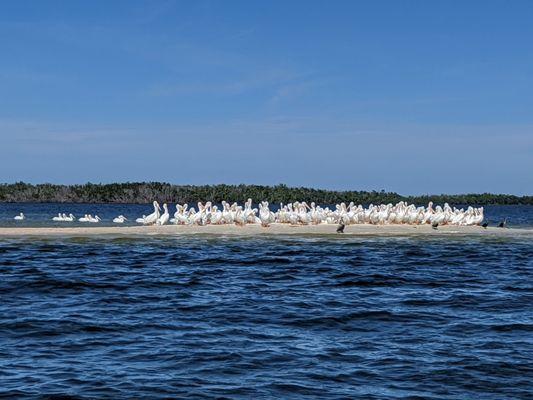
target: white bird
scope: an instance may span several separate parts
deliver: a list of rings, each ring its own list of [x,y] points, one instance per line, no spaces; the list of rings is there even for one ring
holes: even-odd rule
[[[81,222],[90,222],[90,221],[92,217],[90,215],[86,214],[85,213],[84,217],[79,218],[78,221]]]
[[[246,224],[246,220],[243,212],[242,207],[238,206],[234,217],[234,221],[236,225],[243,226]]]
[[[154,212],[151,214],[147,216],[143,216],[143,218],[138,218],[136,221],[141,223],[145,225],[150,225],[156,223],[160,216],[160,213],[161,209],[157,201],[154,201],[153,204],[154,208]]]
[[[127,218],[125,216],[121,215],[120,215],[112,220],[114,221],[112,222],[117,223],[121,223],[121,224],[125,222],[126,220],[127,222]]]
[[[96,215],[93,217],[90,215],[89,215],[90,219],[89,217],[89,222],[94,223],[98,223],[102,220],[101,219],[98,215]]]
[[[169,214],[168,207],[166,203],[163,204],[164,213],[157,219],[156,224],[159,225],[165,225],[169,220],[170,215]]]
[[[218,208],[217,206],[213,206],[212,209],[210,221],[212,222],[210,223],[216,225],[222,223],[222,212],[218,210]]]
[[[268,202],[263,202],[259,204],[260,209],[259,212],[259,218],[260,222],[263,227],[268,227],[275,219],[274,213],[270,211]]]
[[[53,221],[60,222],[71,222],[75,221],[75,217],[71,212],[68,216],[64,213],[58,213],[58,216],[52,218]]]
[[[14,217],[14,220],[23,220],[25,219],[25,215],[21,212],[20,214]]]
[[[75,216],[71,213],[70,212],[69,216],[65,217],[64,220],[66,222],[71,222],[75,221]]]
[[[58,216],[52,218],[53,221],[63,221],[63,217],[62,217],[61,213],[58,213]]]

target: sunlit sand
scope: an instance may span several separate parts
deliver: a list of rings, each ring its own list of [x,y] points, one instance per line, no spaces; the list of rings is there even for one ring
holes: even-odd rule
[[[230,225],[208,225],[204,226],[192,225],[140,226],[128,227],[94,227],[20,227],[0,228],[0,236],[101,236],[105,235],[128,236],[163,236],[200,234],[252,236],[259,235],[309,235],[313,234],[322,235],[346,236],[363,235],[391,236],[414,235],[451,236],[455,235],[502,236],[524,235],[533,237],[533,229],[523,229],[470,226],[439,226],[437,230],[428,225],[373,225],[369,224],[347,225],[342,234],[336,233],[337,225],[331,224],[309,225],[294,225],[274,223],[267,227],[263,227],[258,224],[249,224],[244,226]]]

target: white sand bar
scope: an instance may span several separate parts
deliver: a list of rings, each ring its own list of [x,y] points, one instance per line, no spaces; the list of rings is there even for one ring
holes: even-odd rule
[[[182,225],[115,227],[100,227],[96,226],[84,227],[20,227],[0,228],[0,237],[46,236],[102,236],[106,235],[119,236],[166,236],[199,234],[251,236],[258,235],[329,235],[343,236],[360,235],[391,236],[420,235],[443,236],[466,235],[502,237],[507,236],[517,236],[533,238],[533,228],[505,228],[489,227],[485,229],[479,226],[439,226],[437,230],[428,225],[380,225],[362,224],[345,226],[344,234],[336,234],[337,225],[302,225],[294,226],[276,223],[266,227],[258,225],[247,225],[243,226],[231,225],[208,225],[204,226],[190,225]]]

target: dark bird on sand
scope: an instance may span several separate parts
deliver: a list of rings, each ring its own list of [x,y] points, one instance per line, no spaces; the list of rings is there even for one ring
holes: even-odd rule
[[[433,224],[432,222],[432,227],[433,229],[437,229],[438,225],[439,226],[438,222],[434,222]]]
[[[503,228],[506,227],[507,220],[505,218],[503,222],[502,220],[498,225],[499,228]]]
[[[344,224],[341,222],[338,227],[336,231],[338,233],[344,233],[345,224]]]
[[[488,225],[488,223],[486,222],[481,225],[481,226],[486,229]]]

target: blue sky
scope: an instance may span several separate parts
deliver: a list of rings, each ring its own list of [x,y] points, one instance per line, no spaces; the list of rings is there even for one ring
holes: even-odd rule
[[[18,181],[68,183],[158,180],[186,184],[227,183],[283,184],[337,189],[386,190],[405,194],[483,192],[533,194],[533,1],[430,1],[266,1],[13,1],[0,2],[0,182]]]

